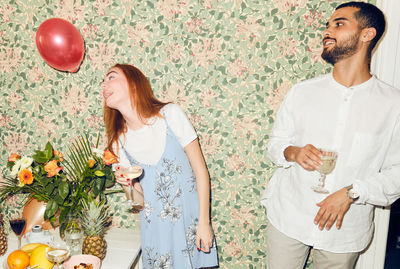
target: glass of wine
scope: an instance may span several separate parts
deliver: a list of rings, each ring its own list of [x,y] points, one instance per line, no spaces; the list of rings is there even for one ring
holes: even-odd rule
[[[319,182],[317,186],[313,186],[312,189],[313,190],[318,193],[321,193],[326,194],[330,192],[325,188],[325,183],[326,175],[330,174],[334,169],[336,164],[336,161],[338,156],[337,152],[329,150],[323,149],[319,149],[322,155],[321,159],[322,163],[322,165],[320,165],[320,169],[318,171],[320,174]]]
[[[17,217],[9,220],[9,221],[11,228],[18,238],[18,249],[22,248],[21,247],[21,238],[26,225],[26,221],[24,217]]]
[[[126,179],[128,179],[129,186],[128,193],[128,199],[123,204],[130,207],[134,207],[141,206],[141,204],[137,202],[135,202],[136,199],[135,195],[142,195],[133,187],[134,183],[134,179],[138,178],[142,173],[142,167],[138,166],[131,166],[127,167],[121,167],[121,172]]]
[[[63,269],[63,267],[61,263],[68,259],[70,255],[70,248],[63,242],[55,242],[51,244],[50,245],[50,246],[46,248],[46,258],[50,261],[55,263],[53,269]]]

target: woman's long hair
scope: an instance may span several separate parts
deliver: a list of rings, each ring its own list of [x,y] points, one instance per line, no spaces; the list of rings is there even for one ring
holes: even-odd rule
[[[135,107],[140,119],[142,119],[146,124],[146,120],[152,117],[157,116],[161,117],[160,109],[168,103],[160,102],[154,95],[150,83],[142,72],[137,68],[131,65],[125,64],[116,64],[115,67],[120,69],[126,77],[128,84],[132,106]],[[106,129],[107,143],[107,149],[114,153],[112,148],[115,142],[118,151],[119,146],[118,139],[119,136],[127,131],[126,123],[121,113],[117,109],[113,109],[107,106],[104,101],[104,111],[103,116]]]

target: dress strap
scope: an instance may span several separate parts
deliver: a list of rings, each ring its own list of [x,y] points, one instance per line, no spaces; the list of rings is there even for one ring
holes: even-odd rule
[[[168,135],[173,134],[173,133],[170,127],[166,118],[165,111],[164,112],[164,107],[160,109],[160,111],[164,119],[166,126],[166,132],[168,138]]]

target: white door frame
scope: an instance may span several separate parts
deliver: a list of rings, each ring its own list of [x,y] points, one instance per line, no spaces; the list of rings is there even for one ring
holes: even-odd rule
[[[400,89],[400,18],[400,0],[377,0],[376,4],[385,14],[387,22],[387,29],[386,33],[373,56],[371,65],[372,73],[385,82]],[[375,209],[375,217],[374,221],[375,225],[375,231],[373,239],[370,245],[365,252],[361,254],[357,264],[356,269],[383,269],[385,260],[388,229],[390,214],[390,207],[384,208],[380,207]]]

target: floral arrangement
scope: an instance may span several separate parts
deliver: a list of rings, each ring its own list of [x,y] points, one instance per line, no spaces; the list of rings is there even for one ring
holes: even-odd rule
[[[69,153],[65,156],[60,152],[54,149],[48,141],[43,151],[36,150],[34,155],[30,156],[22,156],[16,153],[12,153],[8,160],[7,166],[10,171],[10,176],[6,177],[4,182],[0,184],[0,200],[4,200],[9,195],[24,194],[28,194],[29,199],[35,198],[39,201],[47,202],[44,219],[50,220],[53,224],[58,217],[60,225],[68,214],[76,214],[82,210],[82,200],[96,199],[101,200],[105,199],[105,195],[110,193],[119,192],[121,190],[106,190],[114,185],[115,179],[112,169],[112,164],[117,162],[117,158],[108,150],[102,151],[98,149],[98,138],[95,148],[90,147],[89,139],[86,135],[85,138],[80,137],[75,140],[70,147]]]

